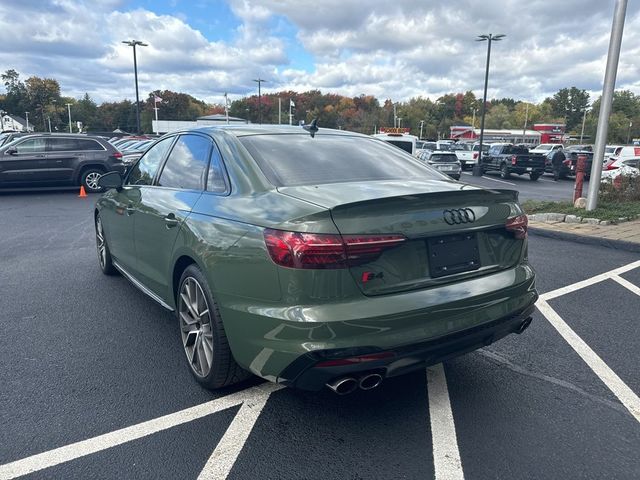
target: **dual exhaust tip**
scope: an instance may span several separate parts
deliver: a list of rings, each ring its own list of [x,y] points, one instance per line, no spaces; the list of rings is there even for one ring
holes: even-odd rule
[[[326,384],[332,391],[339,395],[346,395],[352,393],[359,388],[363,390],[371,390],[377,387],[382,383],[383,379],[382,375],[375,373],[369,373],[358,378],[352,377],[342,377]]]

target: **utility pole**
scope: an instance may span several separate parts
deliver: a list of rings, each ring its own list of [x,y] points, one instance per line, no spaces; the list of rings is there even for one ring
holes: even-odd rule
[[[29,130],[29,117],[28,119],[29,112],[27,111],[25,112],[26,122],[26,131],[28,134]]]
[[[259,76],[257,79],[253,79],[253,81],[258,83],[258,124],[262,124],[261,93],[261,83],[266,82],[266,80],[262,79]]]
[[[528,119],[528,109],[529,105],[530,104],[526,103],[525,115],[525,119],[523,128],[523,132],[522,143],[525,143],[526,130]]]
[[[580,139],[580,144],[582,144],[583,140],[586,117],[587,109],[586,107],[583,113],[583,117],[581,130]]]
[[[278,106],[279,104],[278,111],[278,123],[280,126],[281,122],[281,97],[278,97]]]
[[[472,130],[475,130],[475,122],[476,114],[476,110],[477,109],[473,108],[472,126]]]
[[[420,132],[419,139],[422,140],[422,135],[424,123],[424,120],[421,120],[420,123]]]
[[[48,125],[49,131],[49,133],[52,133],[51,123],[50,116],[47,116]]]
[[[228,93],[226,92],[224,93],[225,103],[225,111],[226,123],[228,126],[229,122],[229,108]]]
[[[394,116],[394,128],[398,127],[397,126],[397,118],[396,105],[394,102],[393,106]]]
[[[627,0],[616,0],[608,53],[598,121],[588,193],[586,210],[591,211],[597,208],[598,193],[601,181],[602,166],[608,131],[608,125],[612,102],[624,25],[627,5]]]
[[[138,40],[132,40],[130,41],[123,41],[121,42],[133,48],[134,70],[135,85],[136,97],[136,133],[139,134],[141,133],[140,121],[139,100],[138,78],[137,69],[137,63],[136,46],[147,46],[149,45]]]
[[[492,34],[482,34],[475,40],[480,42],[484,41],[488,42],[485,76],[481,121],[480,131],[479,150],[478,162],[473,166],[473,176],[482,176],[482,170],[481,163],[483,155],[482,146],[483,148],[484,131],[486,108],[486,103],[488,80],[490,61],[491,45],[492,41],[499,41],[507,35],[501,34],[494,35]]]
[[[4,115],[6,112],[2,110],[0,110],[0,132],[3,132],[4,130]]]
[[[628,133],[626,143],[628,146],[630,139],[630,134],[632,125],[633,125],[631,121],[629,123]]]
[[[68,114],[69,128],[69,132],[72,133],[71,113],[71,112],[70,108],[72,104],[70,103],[66,103],[66,105],[68,108]]]

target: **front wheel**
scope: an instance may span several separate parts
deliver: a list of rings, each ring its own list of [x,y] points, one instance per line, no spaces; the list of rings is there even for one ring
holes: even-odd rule
[[[80,181],[82,186],[90,193],[97,193],[102,191],[102,188],[98,184],[98,179],[105,173],[101,170],[96,168],[90,168],[82,172]]]
[[[507,179],[510,177],[510,173],[508,168],[506,164],[502,164],[500,171],[500,175],[502,179]]]
[[[100,268],[105,275],[114,275],[118,273],[113,263],[109,248],[108,247],[100,215],[96,215],[95,221],[96,243],[97,250]]]
[[[199,383],[210,389],[218,389],[238,382],[248,378],[251,374],[236,363],[231,352],[217,304],[214,299],[206,279],[200,269],[193,264],[186,268],[181,277],[178,290],[176,311],[179,322],[183,346],[191,372]]]

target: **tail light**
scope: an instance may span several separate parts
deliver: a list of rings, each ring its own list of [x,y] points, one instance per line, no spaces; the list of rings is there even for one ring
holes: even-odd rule
[[[383,251],[395,247],[407,240],[403,235],[349,235],[291,232],[269,229],[265,229],[264,236],[267,249],[273,261],[280,266],[303,269],[333,269],[346,268],[366,263],[376,259],[381,255]]]
[[[478,159],[479,155],[479,153],[478,152],[474,152],[473,155],[473,159],[476,160]]]
[[[512,165],[516,165],[517,163],[517,156],[515,155],[514,154],[511,158],[511,163]]]
[[[571,160],[569,159],[567,159],[563,161],[563,164],[566,166],[570,166],[571,164]]]
[[[515,239],[525,239],[527,236],[528,223],[528,219],[527,215],[521,215],[507,219],[505,226],[507,231],[513,232]]]
[[[110,155],[116,159],[121,159],[123,156],[124,155],[120,152],[117,151]]]
[[[614,170],[619,168],[619,167],[614,165],[614,162],[610,162],[605,165],[607,171],[608,170]]]

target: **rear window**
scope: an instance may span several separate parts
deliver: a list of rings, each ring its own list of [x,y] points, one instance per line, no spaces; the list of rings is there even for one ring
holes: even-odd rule
[[[442,179],[439,175],[395,147],[387,145],[383,142],[372,138],[341,135],[316,135],[314,139],[305,134],[281,135],[256,135],[240,137],[240,141],[247,149],[270,182],[277,186],[295,186],[360,181],[395,180],[414,178],[431,178]]]
[[[411,154],[412,152],[412,142],[403,141],[399,140],[383,140],[390,144],[395,146]]]
[[[441,163],[452,162],[457,162],[458,160],[456,155],[454,154],[432,154],[428,161]]]

